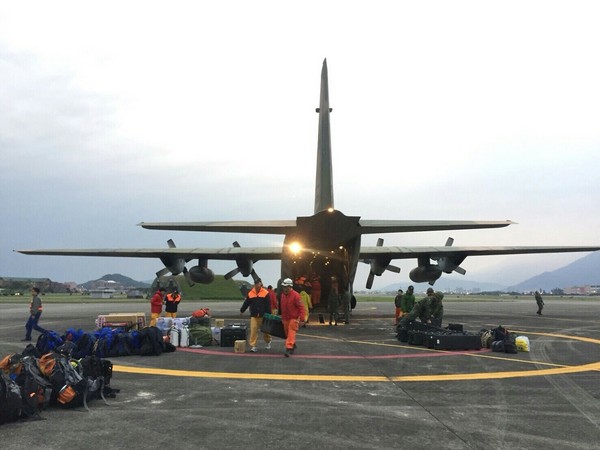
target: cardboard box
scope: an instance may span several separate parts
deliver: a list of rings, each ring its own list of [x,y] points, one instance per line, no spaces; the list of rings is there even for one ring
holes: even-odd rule
[[[139,312],[134,313],[110,313],[107,315],[99,315],[96,321],[97,328],[116,326],[123,326],[124,323],[129,328],[140,329],[146,327],[146,320],[145,313]]]
[[[224,319],[215,319],[215,327],[221,328],[224,327]]]
[[[246,340],[236,340],[234,343],[234,352],[237,353],[245,353],[246,351]]]

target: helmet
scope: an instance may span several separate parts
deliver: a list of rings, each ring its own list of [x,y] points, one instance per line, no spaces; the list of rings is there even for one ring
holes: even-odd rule
[[[284,286],[293,286],[293,281],[289,278],[285,278],[287,279],[284,279],[281,285]]]
[[[429,295],[429,294],[433,294],[434,292],[433,287],[432,289],[431,287],[427,289],[426,293]]]

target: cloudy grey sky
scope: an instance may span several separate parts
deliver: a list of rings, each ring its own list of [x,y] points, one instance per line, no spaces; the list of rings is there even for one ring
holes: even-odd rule
[[[344,213],[370,219],[418,219],[511,220],[519,223],[504,229],[452,232],[456,245],[600,245],[600,170],[600,60],[598,56],[600,6],[595,2],[512,1],[504,2],[307,1],[300,3],[274,1],[74,2],[16,2],[0,0],[0,236],[0,276],[29,276],[81,282],[116,272],[147,281],[161,266],[158,260],[26,256],[14,253],[12,249],[45,248],[162,247],[172,237],[179,247],[225,247],[236,239],[243,245],[281,245],[281,237],[151,231],[135,226],[142,221],[177,221],[287,219],[312,214],[317,134],[317,107],[322,60],[328,58],[336,207]],[[469,279],[515,283],[546,270],[553,270],[584,254],[468,258],[463,265]],[[410,233],[383,236],[388,245],[443,245],[448,233]],[[376,278],[375,287],[406,280],[416,261],[401,261],[402,273]],[[278,275],[276,263],[257,263],[257,271],[272,283]],[[368,267],[361,264],[356,288],[364,287]],[[231,263],[214,264],[217,274],[231,270]],[[365,236],[362,244],[373,246],[378,236]]]

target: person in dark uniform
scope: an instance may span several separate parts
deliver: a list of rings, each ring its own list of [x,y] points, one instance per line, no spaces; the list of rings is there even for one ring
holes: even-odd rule
[[[396,296],[395,297],[394,301],[395,307],[395,324],[397,325],[399,321],[399,319],[402,315],[401,302],[403,294],[403,290],[399,289]]]
[[[432,288],[428,288],[427,292],[428,296],[422,299],[416,303],[410,313],[404,315],[401,320],[399,326],[405,328],[409,323],[415,321],[418,317],[422,323],[431,323],[431,298],[434,292]]]
[[[539,291],[535,291],[535,295],[534,293],[535,298],[538,308],[537,314],[542,316],[542,312],[544,305],[543,299]]]
[[[181,300],[181,296],[176,288],[174,291],[166,295],[165,300],[165,316],[167,317],[176,318],[178,306]]]
[[[430,297],[431,313],[431,324],[441,328],[443,316],[443,307],[442,300],[444,295],[441,291],[437,291]]]
[[[336,327],[337,326],[339,315],[338,309],[341,301],[341,297],[337,277],[331,277],[331,286],[328,298],[328,306],[327,304],[329,315],[329,325],[332,325],[332,322],[335,322]]]

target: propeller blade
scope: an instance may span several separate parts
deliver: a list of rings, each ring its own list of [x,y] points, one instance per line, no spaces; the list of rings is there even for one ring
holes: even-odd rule
[[[370,290],[373,284],[375,274],[372,272],[370,272],[366,283],[366,288]]]
[[[192,278],[191,275],[187,269],[187,268],[184,267],[183,273],[188,284],[191,287],[195,285],[195,283]]]
[[[228,280],[232,278],[240,272],[239,268],[236,267],[236,268],[225,274],[224,277],[227,281]]]
[[[171,272],[170,271],[170,270],[166,267],[156,272],[156,277],[159,278]]]
[[[256,273],[254,269],[252,269],[251,275],[254,282],[256,282],[259,278],[260,280],[260,278],[257,273]]]
[[[400,273],[401,271],[402,270],[398,267],[393,265],[388,265],[386,268],[386,270],[396,273]]]
[[[454,269],[454,271],[462,275],[465,275],[466,274],[466,270],[461,267],[458,267]]]

